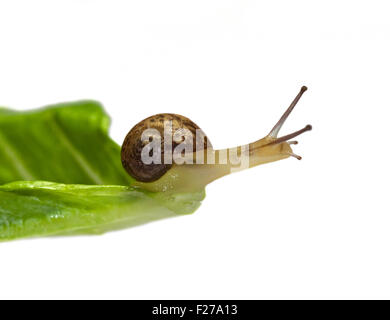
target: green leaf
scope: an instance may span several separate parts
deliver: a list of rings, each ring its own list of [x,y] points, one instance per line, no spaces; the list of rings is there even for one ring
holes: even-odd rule
[[[129,185],[132,180],[122,168],[120,160],[120,147],[108,137],[108,131],[110,120],[99,103],[92,101],[82,101],[73,103],[61,104],[29,112],[19,112],[6,109],[0,109],[0,184],[20,180],[44,180],[64,183],[83,184],[108,184]]]
[[[180,194],[151,193],[135,187],[117,186],[105,186],[69,185],[38,181],[33,182],[23,181],[0,186],[0,241],[10,240],[18,238],[27,237],[57,235],[99,234],[109,231],[135,226],[156,220],[195,212],[204,196],[204,192]]]
[[[21,112],[0,108],[0,241],[29,237],[56,235],[97,234],[141,224],[160,219],[194,212],[199,206],[205,195],[204,190],[188,193],[154,193],[132,186],[133,180],[122,167],[120,159],[120,147],[108,137],[108,131],[110,120],[99,103],[92,101],[82,101],[62,104],[31,111]]]

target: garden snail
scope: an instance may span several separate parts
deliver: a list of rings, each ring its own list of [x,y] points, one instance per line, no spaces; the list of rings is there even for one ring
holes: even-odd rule
[[[300,160],[302,158],[292,152],[291,145],[298,142],[289,140],[313,128],[309,124],[300,130],[278,138],[279,131],[307,88],[303,86],[298,94],[280,119],[265,137],[250,144],[230,149],[214,150],[210,142],[198,126],[192,120],[180,115],[167,113],[154,115],[143,120],[133,127],[127,135],[122,145],[121,158],[124,169],[135,179],[134,185],[153,191],[164,191],[175,190],[186,191],[199,189],[211,182],[238,169],[243,169],[287,158],[291,156]],[[171,151],[178,147],[180,153],[184,151],[190,151],[190,157],[185,158],[192,160],[181,164],[174,161],[174,153],[166,154],[166,142],[171,142]],[[145,162],[141,155],[151,156],[152,150],[144,148],[154,140],[158,142],[153,151],[158,153],[159,162]],[[233,162],[232,150],[236,151],[236,158],[246,155],[247,165],[241,168],[237,168],[237,163]],[[172,132],[171,141],[167,141],[165,133],[166,123],[170,123]],[[195,141],[196,133],[201,133],[201,139]],[[143,135],[149,129],[149,135]],[[196,161],[203,158],[202,162]]]

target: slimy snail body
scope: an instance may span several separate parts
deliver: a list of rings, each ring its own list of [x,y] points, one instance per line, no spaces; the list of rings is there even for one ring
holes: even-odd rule
[[[123,167],[135,180],[134,184],[144,189],[156,192],[176,191],[183,192],[198,190],[213,181],[232,172],[291,157],[301,160],[301,157],[293,153],[291,145],[298,142],[290,140],[311,129],[311,124],[302,129],[282,137],[278,137],[278,133],[286,120],[307,88],[303,86],[300,91],[289,107],[272,129],[265,137],[250,144],[222,150],[214,150],[210,141],[198,125],[186,117],[175,114],[158,114],[145,119],[133,127],[127,135],[122,146],[121,158]],[[171,137],[177,136],[178,140],[173,139],[171,150],[181,144],[189,144],[189,148],[184,147],[180,150],[191,150],[192,154],[186,156],[192,163],[176,164],[172,158],[172,154],[168,156],[169,164],[163,163],[168,159],[164,153],[166,142],[164,138],[167,123],[171,123],[172,132]],[[150,143],[151,137],[159,136],[157,152],[160,152],[160,163],[153,163],[145,164],[141,158],[142,150]],[[230,156],[234,149],[236,157],[246,157],[247,165],[239,169]],[[142,136],[146,130],[155,130],[155,134]],[[199,132],[203,138],[199,142],[197,138]],[[203,159],[200,164],[197,159]]]

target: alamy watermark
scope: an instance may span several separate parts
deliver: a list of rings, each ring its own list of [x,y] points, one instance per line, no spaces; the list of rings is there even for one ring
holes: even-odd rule
[[[200,165],[207,164],[230,165],[232,171],[245,169],[249,167],[249,145],[245,145],[238,147],[228,149],[214,150],[209,143],[204,133],[201,129],[196,129],[195,134],[186,128],[181,128],[174,131],[171,119],[164,121],[164,131],[162,135],[159,130],[153,128],[145,129],[140,137],[144,146],[141,152],[141,161],[145,164],[176,164],[180,165],[187,164],[196,164]]]

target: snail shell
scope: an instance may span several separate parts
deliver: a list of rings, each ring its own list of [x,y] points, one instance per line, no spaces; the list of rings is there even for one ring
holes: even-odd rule
[[[168,163],[164,163],[164,125],[167,121],[171,121],[172,125],[172,135],[179,130],[184,128],[189,130],[191,134],[193,152],[207,149],[208,147],[212,149],[211,145],[203,131],[200,131],[205,138],[202,145],[197,146],[195,139],[196,139],[197,130],[202,130],[194,122],[187,118],[178,114],[162,113],[147,118],[140,122],[131,129],[123,142],[121,154],[122,165],[129,174],[138,181],[143,182],[152,182],[157,180],[165,174],[173,165],[173,160]],[[142,149],[150,142],[148,141],[143,141],[142,136],[143,132],[148,129],[156,129],[160,133],[161,139],[161,163],[156,163],[146,164],[142,161],[141,156]],[[173,139],[172,144],[172,150],[174,150],[177,145],[184,142],[177,142]],[[185,141],[185,130],[183,136],[183,141]]]

